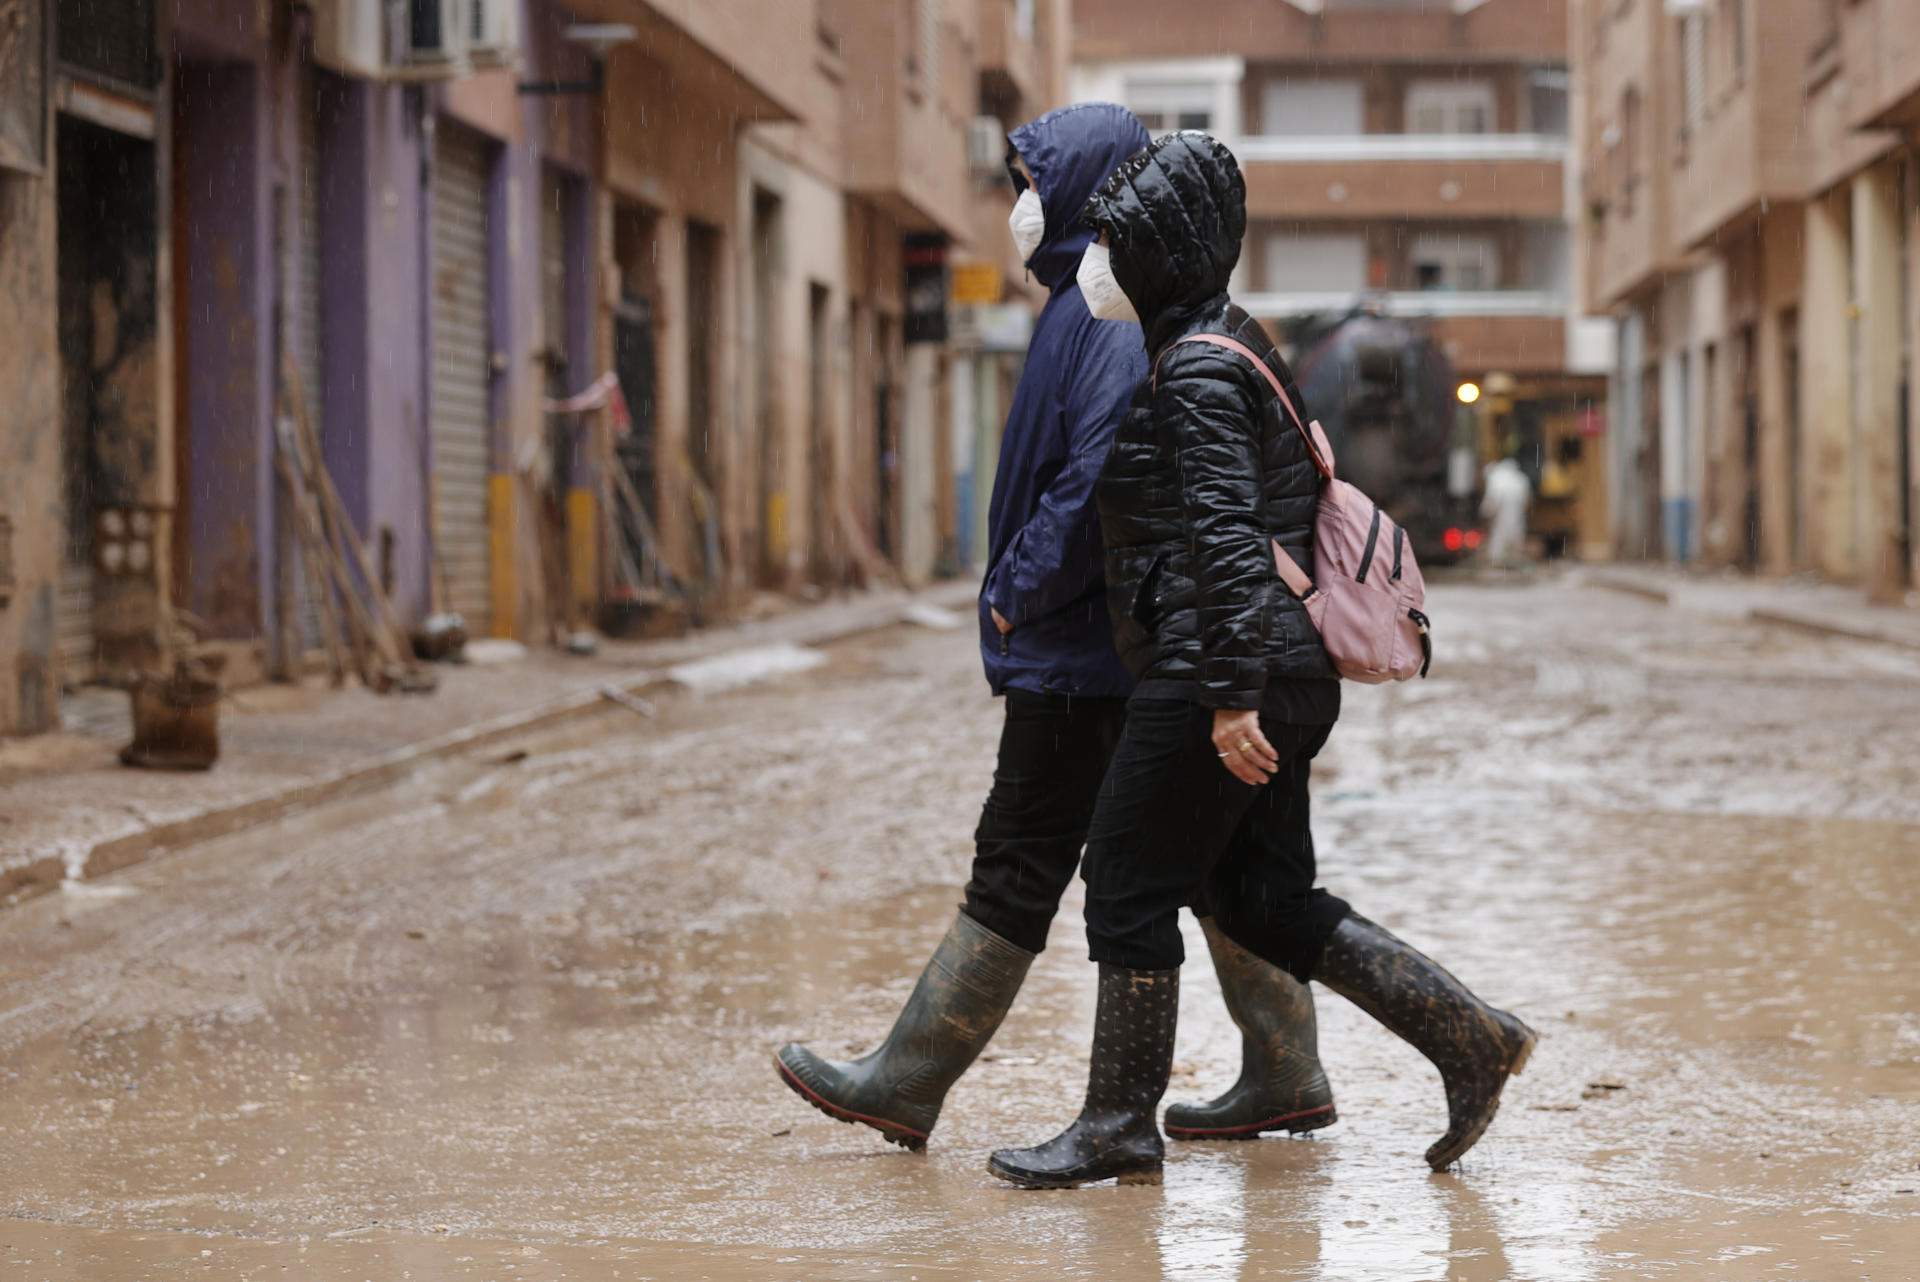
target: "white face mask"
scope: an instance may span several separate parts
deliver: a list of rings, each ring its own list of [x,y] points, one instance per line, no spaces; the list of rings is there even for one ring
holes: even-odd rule
[[[1037,191],[1030,187],[1019,196],[1007,220],[1012,237],[1023,264],[1031,259],[1044,240],[1046,224],[1043,206]]]
[[[1139,322],[1137,312],[1112,274],[1109,248],[1096,242],[1088,246],[1077,271],[1077,282],[1091,314],[1101,320]]]

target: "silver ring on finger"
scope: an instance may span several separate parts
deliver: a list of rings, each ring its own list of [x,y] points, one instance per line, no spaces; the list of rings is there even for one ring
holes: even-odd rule
[[[1233,755],[1232,753],[1226,753],[1225,752],[1217,754],[1221,760],[1229,760]]]

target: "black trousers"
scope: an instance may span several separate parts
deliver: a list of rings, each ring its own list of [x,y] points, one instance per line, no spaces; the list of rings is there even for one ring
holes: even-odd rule
[[[963,910],[977,922],[1030,953],[1041,952],[1060,900],[1079,865],[1099,789],[1128,714],[1125,699],[1072,697],[1009,690],[1004,697],[1005,718],[992,785],[975,834],[976,849]]]
[[[1096,962],[1150,970],[1174,969],[1185,961],[1177,914],[1184,905],[1211,912],[1221,930],[1236,942],[1303,981],[1309,978],[1329,935],[1351,908],[1315,885],[1316,863],[1310,824],[1309,778],[1312,759],[1329,738],[1331,726],[1296,726],[1262,717],[1262,729],[1280,757],[1280,767],[1268,784],[1256,787],[1241,783],[1223,768],[1211,739],[1213,711],[1189,701],[1136,698],[1103,785],[1090,829],[1083,873],[1088,889],[1086,917],[1091,958]]]

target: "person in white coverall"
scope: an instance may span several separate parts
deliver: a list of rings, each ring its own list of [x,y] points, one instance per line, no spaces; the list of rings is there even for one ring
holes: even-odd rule
[[[1490,465],[1486,472],[1481,515],[1489,520],[1488,555],[1493,564],[1505,567],[1515,566],[1522,560],[1526,531],[1526,519],[1532,496],[1531,483],[1515,459],[1507,458]]]

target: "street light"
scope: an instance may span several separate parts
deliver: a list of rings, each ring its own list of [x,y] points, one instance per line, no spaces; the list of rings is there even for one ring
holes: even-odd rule
[[[1472,405],[1479,401],[1481,394],[1481,388],[1476,382],[1466,381],[1459,384],[1456,393],[1458,401],[1464,405]]]

